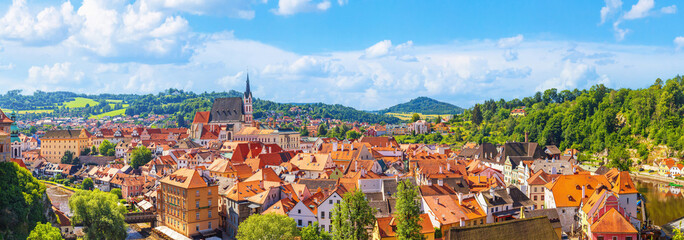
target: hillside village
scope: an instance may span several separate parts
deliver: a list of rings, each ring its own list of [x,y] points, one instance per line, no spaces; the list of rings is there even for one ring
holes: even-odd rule
[[[272,213],[290,217],[300,229],[317,223],[322,231],[333,233],[333,210],[350,192],[361,191],[374,213],[375,221],[367,230],[372,239],[396,239],[397,186],[406,181],[417,187],[421,232],[425,239],[494,239],[503,234],[515,239],[560,239],[569,237],[585,239],[642,239],[650,227],[641,220],[638,192],[629,172],[604,167],[589,169],[578,162],[578,149],[559,150],[554,144],[545,146],[534,142],[469,143],[459,148],[441,144],[400,144],[394,137],[398,135],[431,133],[450,134],[450,129],[443,123],[429,123],[423,120],[397,125],[372,125],[365,123],[346,123],[328,119],[312,120],[308,136],[289,129],[279,128],[281,121],[299,123],[291,119],[254,119],[250,87],[247,79],[244,96],[215,99],[210,111],[197,112],[189,128],[151,128],[146,125],[164,118],[155,116],[135,120],[146,124],[119,123],[109,120],[86,120],[61,119],[50,122],[20,122],[15,114],[0,113],[1,161],[14,161],[38,178],[74,186],[90,178],[98,190],[108,192],[118,188],[131,210],[140,216],[150,216],[151,236],[160,239],[235,239],[242,223],[253,215]],[[324,122],[332,129],[337,125],[350,124],[350,130],[365,128],[354,138],[315,137]],[[682,164],[668,157],[650,167],[662,176],[681,176]],[[69,128],[42,131],[30,136],[20,134],[17,127],[19,123],[30,125],[38,124],[65,125]],[[61,230],[64,238],[79,238],[83,232],[68,224],[70,216],[55,205],[55,211],[62,219]],[[134,156],[139,149],[148,150],[150,161],[138,162]],[[525,109],[516,109],[510,114],[525,114]],[[504,229],[517,229],[509,233]]]

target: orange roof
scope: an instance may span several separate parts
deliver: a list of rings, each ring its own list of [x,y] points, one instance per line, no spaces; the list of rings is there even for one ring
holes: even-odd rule
[[[435,216],[436,220],[443,225],[458,223],[461,219],[468,220],[486,217],[486,215],[474,198],[464,199],[462,201],[462,205],[459,205],[458,197],[455,195],[442,195],[440,196],[425,196],[423,197],[430,210]]]
[[[560,175],[556,180],[545,185],[546,188],[552,190],[557,209],[558,207],[578,207],[582,199],[591,196],[596,189],[601,185],[606,186],[611,186],[610,184],[604,175],[576,174],[578,175]],[[582,196],[582,186],[585,186],[585,196]]]
[[[616,177],[614,181],[610,181],[613,186],[612,191],[618,194],[631,194],[638,193],[638,192],[629,174],[629,172],[625,171],[621,171]]]
[[[279,201],[270,206],[270,207],[263,212],[261,213],[264,214],[273,213],[287,216],[287,215],[291,209],[298,203],[289,198],[284,198]]]
[[[260,169],[255,173],[251,176],[245,180],[246,182],[251,181],[270,181],[281,182],[281,180],[279,177],[272,168],[263,168],[265,169]]]
[[[209,110],[205,112],[196,112],[193,122],[193,124],[197,123],[201,123],[206,124],[209,122],[210,114]]]
[[[551,176],[542,170],[539,170],[530,177],[527,181],[529,185],[544,185],[551,181]]]
[[[266,190],[260,186],[260,181],[251,181],[249,182],[239,182],[237,183],[227,191],[223,194],[228,198],[234,201],[241,201],[246,200],[251,197]]]
[[[395,237],[396,233],[395,231],[397,222],[394,217],[390,216],[390,217],[377,218],[377,223],[380,235],[383,238],[391,237]],[[424,234],[434,233],[435,231],[432,225],[428,214],[420,214],[420,218],[419,223],[421,226],[421,233]]]
[[[422,196],[445,195],[455,195],[456,193],[448,184],[444,184],[443,186],[436,185],[432,184],[434,185],[421,185],[419,188],[420,191]]]
[[[193,188],[206,187],[207,183],[200,175],[197,171],[193,169],[182,168],[169,175],[161,179],[161,182],[175,186],[188,189]]]
[[[603,215],[599,220],[591,225],[591,233],[606,233],[629,234],[635,234],[639,232],[630,224],[628,220],[618,212],[615,208],[611,208],[608,212]]]

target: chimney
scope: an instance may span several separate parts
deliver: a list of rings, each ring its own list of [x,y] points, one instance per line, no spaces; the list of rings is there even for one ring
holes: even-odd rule
[[[439,186],[443,186],[443,180],[439,179],[441,180],[438,180],[438,184]]]
[[[582,195],[580,199],[585,197],[585,185],[583,185],[582,188]]]
[[[462,218],[460,220],[460,227],[464,227],[465,225],[465,220],[466,219]]]
[[[462,205],[462,202],[463,198],[462,193],[459,192],[457,195],[459,203],[459,205]]]
[[[332,144],[333,151],[337,151],[337,142],[335,141],[333,141]]]
[[[450,169],[450,163],[447,162],[447,170],[449,173]]]
[[[528,136],[529,134],[526,130],[524,134],[525,134],[525,142],[528,142]]]
[[[442,174],[443,172],[442,166],[439,166],[439,173]]]
[[[358,172],[358,161],[355,161],[355,172]]]
[[[344,151],[344,144],[341,144],[340,148],[341,146],[341,151]]]
[[[510,187],[507,187],[506,190],[508,195],[510,195]]]

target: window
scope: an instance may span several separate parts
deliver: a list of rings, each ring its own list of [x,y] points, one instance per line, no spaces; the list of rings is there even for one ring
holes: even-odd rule
[[[614,240],[618,240],[617,236],[613,236],[612,239]]]
[[[210,210],[208,210],[208,218],[212,218],[212,211]]]
[[[212,204],[212,200],[210,198],[208,201],[208,205],[210,208]]]
[[[537,195],[533,196],[533,200],[536,201],[537,201],[537,196],[535,196]]]
[[[533,192],[537,192],[537,187],[534,187],[533,190]]]
[[[631,236],[627,236],[626,238],[625,236],[625,240],[632,240],[632,237]]]
[[[302,219],[298,220],[298,226],[302,226],[302,220],[300,220]]]
[[[200,225],[198,224],[196,224],[196,231],[199,231],[200,227]]]
[[[212,194],[212,192],[210,188],[208,191],[208,194],[206,195],[211,196]]]
[[[301,214],[301,209],[298,209],[298,214]],[[301,225],[301,224],[300,223],[300,225]]]
[[[196,194],[195,194],[197,197],[200,196],[200,191],[198,190],[196,190]]]
[[[199,220],[200,218],[200,214],[198,210],[196,213],[196,220]]]
[[[196,208],[199,208],[200,207],[199,202],[199,200],[196,200]]]
[[[322,211],[321,214],[321,219],[325,219],[325,212]]]
[[[208,229],[212,229],[212,222],[208,222]]]
[[[332,217],[332,211],[330,211],[328,217],[329,215],[330,220]]]
[[[333,201],[331,200],[329,200],[329,204],[333,204]]]
[[[307,224],[309,224],[306,226],[311,226],[312,224],[311,220],[310,222],[309,220]]]

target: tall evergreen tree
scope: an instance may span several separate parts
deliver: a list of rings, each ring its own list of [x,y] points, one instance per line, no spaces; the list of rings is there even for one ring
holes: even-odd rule
[[[473,109],[472,112],[471,116],[471,120],[475,125],[479,125],[482,123],[483,119],[482,112],[481,112],[479,104],[476,104]]]
[[[405,180],[398,183],[397,190],[395,194],[396,199],[396,209],[395,216],[397,223],[396,235],[398,239],[404,239],[419,240],[423,239],[423,235],[421,233],[420,217],[419,196],[417,187],[413,183],[408,180]]]

